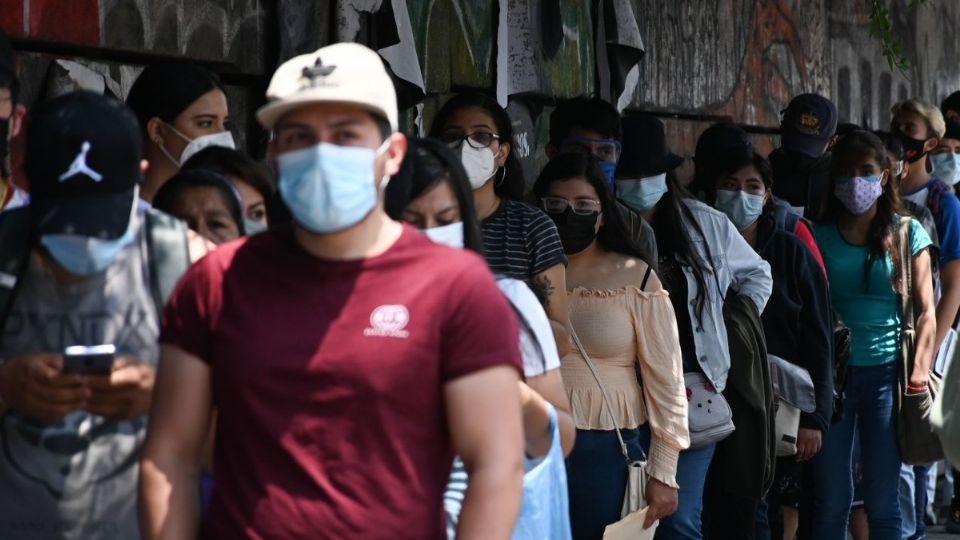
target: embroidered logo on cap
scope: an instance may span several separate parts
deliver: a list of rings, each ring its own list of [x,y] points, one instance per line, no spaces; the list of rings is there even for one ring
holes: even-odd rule
[[[70,178],[80,174],[84,174],[94,181],[99,183],[103,179],[102,175],[87,165],[87,154],[91,148],[91,144],[85,141],[82,145],[80,151],[74,159],[67,171],[59,176],[59,181],[63,182]]]
[[[820,121],[819,117],[811,113],[803,113],[800,117],[798,130],[810,134],[819,134],[820,126]]]
[[[326,66],[322,65],[322,60],[318,57],[314,66],[304,67],[302,71],[302,77],[309,82],[303,86],[306,88],[311,88],[321,86],[328,86],[325,80],[337,67],[336,65]]]
[[[409,311],[404,305],[383,305],[376,308],[372,313],[369,320],[371,326],[364,331],[364,336],[371,337],[390,337],[404,339],[409,338],[409,331],[404,330],[409,322]]]

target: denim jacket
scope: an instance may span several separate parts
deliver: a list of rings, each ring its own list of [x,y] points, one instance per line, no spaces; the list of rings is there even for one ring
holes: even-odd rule
[[[687,280],[688,306],[698,362],[707,377],[719,392],[725,388],[731,362],[726,328],[723,316],[723,305],[728,289],[732,289],[751,300],[757,306],[758,312],[762,312],[772,291],[772,278],[769,264],[761,258],[745,240],[725,215],[694,199],[684,199],[704,236],[690,226],[688,232],[698,255],[709,264],[710,271],[703,276],[708,290],[703,307],[702,322],[698,322],[696,300],[698,288],[692,269],[689,265],[681,265]]]

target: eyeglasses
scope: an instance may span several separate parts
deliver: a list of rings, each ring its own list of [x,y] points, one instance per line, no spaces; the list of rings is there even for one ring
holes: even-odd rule
[[[614,162],[618,161],[623,147],[619,141],[612,139],[593,139],[576,135],[569,135],[561,144],[561,151],[573,151],[580,150],[585,151],[593,155],[600,160],[610,162]]]
[[[440,140],[452,148],[459,148],[465,140],[472,148],[479,149],[486,148],[500,139],[499,135],[487,132],[476,132],[471,134],[465,135],[455,132],[440,134]]]
[[[602,206],[600,201],[582,198],[571,201],[561,197],[542,197],[541,204],[544,210],[549,213],[559,214],[565,212],[569,206],[575,214],[583,215],[587,215],[601,212]]]

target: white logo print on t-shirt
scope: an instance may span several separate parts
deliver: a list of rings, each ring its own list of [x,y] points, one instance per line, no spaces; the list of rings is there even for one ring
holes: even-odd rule
[[[409,311],[404,305],[383,305],[375,308],[370,317],[370,328],[364,329],[364,336],[371,337],[388,337],[404,339],[409,338],[409,332],[404,330],[409,322]]]

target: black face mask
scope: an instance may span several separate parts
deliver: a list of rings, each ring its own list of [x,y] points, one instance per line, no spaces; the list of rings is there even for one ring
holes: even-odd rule
[[[921,140],[914,139],[901,131],[897,130],[896,133],[900,139],[904,149],[904,155],[907,162],[914,163],[924,157],[928,153],[923,149],[927,139]]]
[[[559,234],[565,253],[569,255],[579,253],[586,249],[596,238],[596,226],[599,216],[599,211],[584,215],[574,213],[571,207],[567,207],[563,213],[547,213],[557,226]]]

